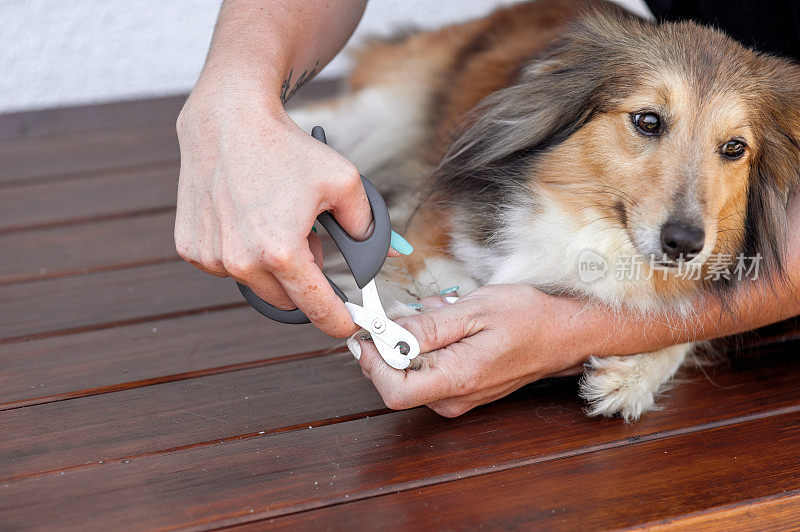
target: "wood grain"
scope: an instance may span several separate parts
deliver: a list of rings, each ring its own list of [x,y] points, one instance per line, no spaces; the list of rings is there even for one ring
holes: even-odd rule
[[[359,371],[345,354],[313,359],[314,364],[327,365],[322,376],[306,361],[294,364],[295,376],[241,371],[235,376],[244,388],[217,384],[235,374],[216,376],[214,387],[196,378],[197,393],[171,393],[187,383],[172,383],[157,387],[22,409],[22,422],[3,412],[12,430],[3,447],[2,467],[17,474],[72,464],[77,456],[94,465],[6,483],[0,515],[11,522],[26,515],[26,502],[34,491],[41,510],[34,516],[39,527],[51,523],[47,509],[64,508],[62,518],[80,528],[89,518],[129,527],[183,526],[189,523],[224,524],[330,507],[329,527],[356,499],[372,505],[379,495],[399,491],[409,497],[428,486],[454,484],[447,492],[457,500],[462,491],[456,480],[502,470],[508,472],[649,441],[666,441],[719,426],[734,426],[737,433],[750,434],[740,422],[785,411],[800,412],[800,393],[794,378],[800,365],[796,357],[773,358],[773,365],[738,369],[721,367],[712,375],[713,383],[699,376],[670,393],[661,411],[647,415],[639,424],[627,425],[617,420],[586,419],[576,395],[575,381],[567,379],[532,386],[504,400],[448,421],[423,408],[314,428],[260,436],[253,427],[266,427],[260,416],[271,419],[276,408],[307,411],[320,407],[318,402],[356,401],[357,408],[381,406],[365,379],[348,380]],[[629,461],[610,458],[576,472],[595,482],[632,476],[632,468],[648,468],[649,461],[638,457]],[[253,428],[254,437],[135,458],[124,455],[225,434],[240,434]],[[550,483],[561,484],[562,501],[579,508],[586,502],[574,486],[553,475]],[[274,390],[267,400],[243,400],[239,394],[257,384]],[[462,522],[456,514],[444,514],[454,525],[481,522],[467,507]],[[307,526],[312,520],[299,513],[288,520],[290,525]],[[214,423],[186,413],[187,409],[220,418]],[[393,515],[377,518],[371,523],[404,523]],[[187,419],[197,424],[189,438],[183,426]],[[677,498],[684,492],[678,483],[669,485]],[[476,497],[497,492],[494,486]],[[201,402],[188,405],[181,397]],[[120,397],[141,397],[129,402]],[[128,504],[113,504],[122,497]],[[287,363],[268,370],[280,371]],[[47,426],[60,433],[49,435]]]
[[[176,316],[188,312],[198,312],[204,309],[245,305],[234,283],[229,279],[220,279],[201,272],[188,263],[176,262],[75,277],[0,286],[0,315],[5,317],[0,323],[0,344],[38,337],[111,327],[117,324],[134,323],[152,318]]]
[[[109,103],[21,112],[0,115],[0,142],[25,138],[62,135],[68,134],[74,136],[79,133],[99,129],[115,128],[153,124],[162,124],[164,128],[174,127],[178,114],[186,98],[186,94],[143,100],[122,101]]]
[[[268,433],[279,432],[287,427],[316,425],[321,421],[382,410],[384,405],[349,353],[340,353],[308,358],[106,394],[0,412],[4,434],[0,447],[0,479],[29,475],[45,471],[125,459],[166,450],[255,436],[261,431]]]
[[[79,134],[19,139],[0,143],[0,184],[34,182],[44,179],[62,178],[132,166],[159,163],[177,163],[179,158],[178,146],[174,123],[158,123],[114,128],[104,128],[83,132]]]
[[[675,531],[700,532],[704,531],[735,530],[739,532],[757,532],[765,530],[778,531],[796,530],[800,519],[800,489],[741,503],[725,505],[707,510],[657,522],[629,528],[629,530],[641,529],[656,532],[669,530]]]
[[[797,455],[797,442],[800,437],[800,415],[796,412],[718,428],[574,456],[496,473],[491,473],[295,515],[272,522],[278,528],[375,528],[391,522],[395,527],[421,529],[444,527],[454,529],[483,527],[491,529],[605,529],[629,526],[661,517],[689,513],[731,502],[742,502],[800,488],[800,462]]]
[[[8,250],[0,264],[0,284],[4,284],[85,274],[122,268],[178,260],[173,240],[174,212],[160,214],[139,216],[63,226],[0,235],[0,249]]]
[[[251,364],[285,356],[341,347],[342,340],[329,338],[311,326],[291,326],[267,320],[248,307],[171,319],[159,320],[133,325],[0,346],[0,410],[25,405],[45,403],[83,395],[101,393],[213,371],[225,366]]]
[[[178,169],[174,164],[165,167],[139,172],[125,172],[101,177],[42,183],[21,187],[10,187],[2,190],[0,197],[0,234],[15,231],[34,229],[70,223],[88,222],[106,218],[117,218],[136,214],[173,211],[176,197]]]

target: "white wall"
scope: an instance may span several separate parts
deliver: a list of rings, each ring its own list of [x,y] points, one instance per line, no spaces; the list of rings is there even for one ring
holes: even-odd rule
[[[190,90],[203,63],[220,0],[0,0],[0,113],[14,111],[176,94]],[[502,4],[512,3],[517,0],[371,0],[354,38],[385,33],[408,26],[428,27],[479,16]],[[339,77],[347,68],[346,57],[340,56],[323,71],[320,77]],[[616,0],[637,12],[646,13],[643,0]]]

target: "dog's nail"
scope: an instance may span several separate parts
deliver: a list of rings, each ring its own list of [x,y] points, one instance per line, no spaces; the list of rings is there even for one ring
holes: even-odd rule
[[[421,310],[423,307],[424,306],[420,303],[416,302],[412,302],[410,303],[406,303],[407,306],[414,310]]]
[[[450,294],[457,291],[459,288],[459,286],[453,286],[448,288],[447,288],[440,291],[439,295],[445,295]]]
[[[347,339],[347,346],[351,353],[357,361],[360,360],[361,354],[361,346],[355,338],[351,337]]]
[[[391,234],[390,246],[394,249],[399,253],[403,255],[409,255],[413,252],[414,248],[409,242],[396,232],[392,231]]]
[[[458,297],[454,296],[448,296],[443,298],[447,303],[452,304],[458,301],[459,299]]]

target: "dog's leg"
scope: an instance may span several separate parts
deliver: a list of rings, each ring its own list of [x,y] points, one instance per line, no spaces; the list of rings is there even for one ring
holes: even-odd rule
[[[580,387],[582,397],[590,403],[587,410],[590,415],[602,415],[608,417],[619,415],[627,422],[635,421],[645,412],[654,408],[654,397],[661,387],[674,376],[692,347],[692,344],[681,344],[653,352],[629,356],[593,357],[589,360]]]

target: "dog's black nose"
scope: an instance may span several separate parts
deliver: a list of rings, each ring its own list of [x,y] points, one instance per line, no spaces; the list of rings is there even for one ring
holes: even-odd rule
[[[668,222],[662,226],[661,233],[661,246],[663,251],[670,260],[677,260],[682,257],[685,260],[690,260],[698,254],[702,249],[704,245],[705,234],[703,229],[685,224],[680,222]]]

